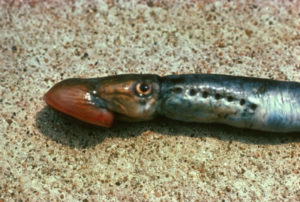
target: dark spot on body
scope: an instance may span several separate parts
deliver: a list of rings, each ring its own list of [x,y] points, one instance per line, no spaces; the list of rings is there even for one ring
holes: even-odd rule
[[[192,96],[196,95],[197,92],[196,89],[190,89],[189,92],[190,95]]]
[[[215,93],[215,99],[218,100],[221,98],[221,95],[217,93],[216,95]]]
[[[209,94],[207,91],[204,91],[202,94],[203,99],[204,98],[207,98]]]
[[[251,104],[250,107],[253,111],[256,110],[257,106],[256,104]]]
[[[233,101],[233,97],[232,96],[228,96],[227,99],[228,103],[229,102]]]
[[[243,106],[245,103],[246,102],[245,99],[241,99],[240,101],[240,105]]]

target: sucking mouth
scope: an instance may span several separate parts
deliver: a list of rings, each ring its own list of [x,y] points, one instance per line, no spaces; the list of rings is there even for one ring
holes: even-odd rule
[[[47,104],[52,108],[56,110],[78,119],[85,122],[96,125],[104,127],[111,127],[114,119],[114,113],[107,109],[104,101],[96,95],[94,91],[90,87],[88,81],[84,79],[69,79],[61,82],[57,84],[53,87],[45,94],[44,98]]]
[[[55,85],[45,94],[44,98],[47,104],[56,110],[88,123],[104,127],[111,127],[115,119],[130,121],[143,121],[152,119],[155,117],[158,104],[159,89],[158,76],[156,75],[121,75],[90,79],[83,79],[75,78],[64,80]]]

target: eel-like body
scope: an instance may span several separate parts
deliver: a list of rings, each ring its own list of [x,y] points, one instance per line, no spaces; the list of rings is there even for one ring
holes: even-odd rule
[[[191,122],[212,123],[222,123],[237,127],[276,132],[291,132],[300,131],[300,82],[281,81],[248,77],[207,74],[197,74],[171,75],[162,77],[152,74],[126,74],[121,75],[90,79],[69,79],[62,81],[54,86],[46,93],[45,98],[47,104],[53,108],[83,121],[105,127],[111,127],[114,118],[129,121],[144,121],[153,119],[158,115],[162,115],[172,119]]]

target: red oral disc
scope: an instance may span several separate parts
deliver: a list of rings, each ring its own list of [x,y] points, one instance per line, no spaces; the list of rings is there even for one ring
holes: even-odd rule
[[[44,98],[47,104],[51,107],[57,110],[80,120],[85,122],[104,127],[111,127],[113,120],[113,113],[108,110],[104,108],[100,108],[89,101],[86,87],[83,85],[64,85],[56,85],[45,94]]]

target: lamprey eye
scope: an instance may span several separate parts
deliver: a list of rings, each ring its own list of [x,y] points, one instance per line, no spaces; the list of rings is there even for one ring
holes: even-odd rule
[[[152,86],[150,84],[146,83],[137,83],[136,87],[136,91],[139,96],[145,96],[151,94],[152,90]]]

